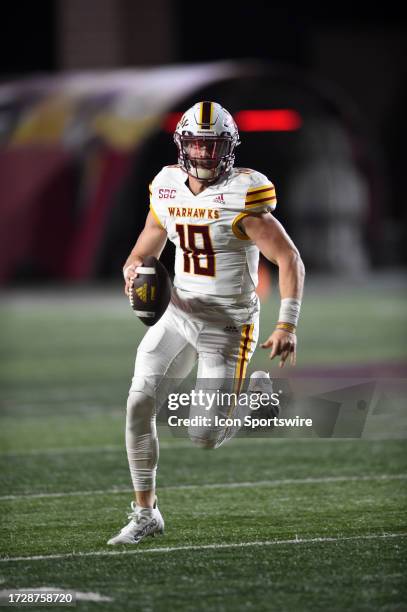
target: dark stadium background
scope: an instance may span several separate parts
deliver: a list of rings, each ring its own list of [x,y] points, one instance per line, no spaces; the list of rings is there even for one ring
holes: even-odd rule
[[[295,108],[303,116],[303,129],[297,132],[242,133],[242,146],[237,151],[237,164],[254,166],[269,175],[277,186],[279,218],[296,238],[308,268],[356,275],[365,269],[398,266],[406,261],[406,208],[404,204],[406,73],[406,26],[401,16],[377,9],[347,11],[334,6],[322,11],[286,8],[265,2],[224,4],[194,15],[189,2],[158,0],[143,3],[121,0],[56,2],[51,0],[35,3],[18,1],[8,4],[1,21],[0,82],[15,83],[24,79],[72,72],[140,68],[232,60],[241,64],[241,75],[196,89],[167,111],[180,111],[201,97],[220,99],[232,112],[249,108]],[[32,207],[25,202],[24,215],[13,214],[14,201],[10,196],[10,167],[17,175],[31,165],[29,156],[37,153],[30,145],[27,158],[19,165],[7,153],[13,128],[19,114],[18,104],[3,99],[0,103],[2,118],[3,170],[0,176],[3,186],[3,264],[0,274],[2,284],[39,282],[118,279],[118,271],[142,225],[148,208],[147,184],[163,164],[175,162],[175,148],[168,133],[156,128],[134,152],[127,151],[124,159],[115,160],[122,178],[113,185],[104,218],[93,221],[100,225],[91,245],[80,243],[88,260],[81,266],[77,265],[78,239],[89,221],[83,213],[88,203],[83,200],[83,184],[86,165],[99,147],[99,160],[110,154],[108,145],[98,142],[68,155],[60,170],[49,176],[48,183],[34,191]],[[329,186],[335,193],[331,211],[324,200],[326,192],[317,188],[295,206],[303,175],[297,176],[310,160],[325,160],[333,167],[345,159],[356,172],[363,194],[351,204],[344,188],[342,199],[338,180]],[[350,234],[342,247],[324,243],[324,235],[333,234],[339,221]],[[163,260],[170,265],[172,249],[167,249]],[[54,153],[66,152],[66,146],[54,146]],[[314,235],[320,233],[319,251]],[[322,170],[322,183],[330,180]],[[352,230],[356,238],[352,252]]]

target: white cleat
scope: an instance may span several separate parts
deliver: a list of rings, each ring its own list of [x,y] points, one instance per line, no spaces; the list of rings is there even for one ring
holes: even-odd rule
[[[254,392],[252,391],[261,392],[266,392],[273,393],[273,385],[268,372],[262,371],[256,371],[250,376],[250,380],[248,388],[248,392]]]
[[[154,508],[145,508],[138,506],[134,500],[131,504],[132,512],[128,515],[129,523],[121,529],[120,533],[112,538],[107,543],[108,545],[129,544],[137,544],[143,539],[148,536],[153,536],[157,533],[162,534],[164,531],[164,521],[155,501]]]
[[[273,393],[273,383],[268,372],[262,371],[255,371],[250,377],[250,381],[248,387],[247,393],[267,393],[270,397]],[[275,405],[270,403],[270,405],[266,407],[261,408],[257,413],[258,417],[262,411],[264,413],[263,417],[278,417],[280,412],[279,405]]]

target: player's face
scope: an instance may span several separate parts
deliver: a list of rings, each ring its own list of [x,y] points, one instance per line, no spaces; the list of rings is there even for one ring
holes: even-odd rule
[[[221,157],[227,154],[228,150],[228,141],[220,138],[208,139],[199,138],[193,139],[192,138],[184,141],[184,148],[189,158],[196,161],[199,167],[208,168],[216,167]]]

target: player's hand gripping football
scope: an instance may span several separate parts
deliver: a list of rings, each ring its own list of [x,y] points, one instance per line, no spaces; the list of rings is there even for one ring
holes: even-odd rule
[[[270,359],[272,359],[277,356],[280,356],[279,368],[283,368],[288,357],[290,357],[290,363],[293,367],[296,363],[296,347],[297,341],[296,334],[283,330],[275,329],[266,341],[261,344],[261,348],[271,348]]]
[[[141,265],[142,265],[143,261],[139,258],[130,265],[125,268],[123,274],[124,274],[125,286],[124,290],[125,294],[129,297],[130,293],[134,280],[137,276],[136,268]]]

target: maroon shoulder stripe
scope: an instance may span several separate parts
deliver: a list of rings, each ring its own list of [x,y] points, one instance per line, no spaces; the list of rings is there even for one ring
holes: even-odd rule
[[[262,189],[257,189],[252,191],[248,191],[247,196],[249,196],[261,193],[267,191],[275,189],[273,185],[269,186],[271,187],[260,188]]]
[[[268,197],[255,200],[248,202],[245,203],[245,206],[250,206],[255,204],[259,204],[263,202],[272,202],[273,200],[277,200],[275,196],[272,197]]]

